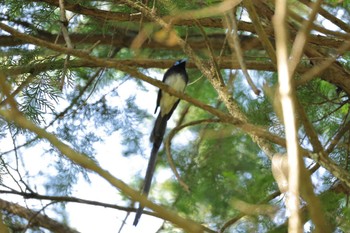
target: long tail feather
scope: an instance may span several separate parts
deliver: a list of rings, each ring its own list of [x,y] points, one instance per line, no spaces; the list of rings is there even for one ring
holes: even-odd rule
[[[161,116],[161,112],[160,112],[155,122],[154,127],[151,134],[150,139],[151,142],[158,145],[160,147],[162,141],[164,136],[167,124],[167,120],[169,119],[168,115],[166,115],[163,117]]]
[[[157,118],[150,138],[151,142],[153,142],[153,145],[148,165],[147,169],[143,188],[142,193],[143,195],[148,196],[149,191],[151,186],[153,176],[155,168],[158,152],[162,142],[167,124],[167,118],[161,116],[160,112]],[[144,208],[140,203],[133,223],[134,227],[135,226],[137,225],[140,218],[142,214]]]

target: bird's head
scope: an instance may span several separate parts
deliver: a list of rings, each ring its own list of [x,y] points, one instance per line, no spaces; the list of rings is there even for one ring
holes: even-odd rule
[[[188,59],[186,58],[184,59],[182,59],[175,62],[173,66],[177,66],[182,64],[186,64],[186,63]]]

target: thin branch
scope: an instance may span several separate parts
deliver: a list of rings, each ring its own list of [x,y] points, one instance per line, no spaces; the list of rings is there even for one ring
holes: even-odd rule
[[[322,210],[321,205],[319,198],[315,195],[310,177],[311,174],[306,170],[304,166],[301,166],[301,173],[303,178],[303,182],[301,186],[301,194],[302,196],[308,204],[307,207],[309,211],[312,220],[315,226],[315,232],[322,233],[331,232],[328,222],[325,217]],[[318,153],[323,154],[323,156],[327,156],[321,143],[318,138],[318,136],[315,131],[312,124],[308,119],[305,111],[303,107],[299,102],[297,98],[295,98],[295,102],[296,108],[299,114],[298,115],[300,120],[304,126],[305,131],[313,147],[314,151]]]
[[[276,52],[271,42],[270,41],[264,28],[263,28],[258,15],[253,4],[252,0],[247,0],[243,1],[243,3],[249,14],[249,16],[253,23],[255,29],[257,33],[262,44],[270,58],[273,64],[277,67]]]
[[[307,84],[309,82],[320,74],[328,68],[344,53],[350,48],[350,40],[347,40],[337,49],[336,54],[328,58],[324,58],[324,61],[318,64],[314,67],[302,75],[296,82],[296,86],[303,85]]]
[[[219,231],[219,233],[224,233],[226,230],[227,229],[241,219],[245,216],[247,215],[243,213],[241,213],[239,214],[233,218],[230,219],[224,223],[221,227]],[[262,204],[270,202],[272,200],[280,195],[281,195],[280,191],[275,191],[265,198],[257,203],[258,204]]]
[[[342,21],[330,12],[326,10],[321,7],[319,10],[319,14],[321,15],[328,20],[338,27],[346,32],[350,33],[350,26],[346,23]],[[300,0],[302,3],[308,6],[313,3],[312,1],[308,0]]]
[[[35,77],[35,75],[31,74],[16,88],[16,90],[12,92],[10,96],[13,98],[22,91],[25,87],[31,83],[31,82]],[[7,98],[3,100],[0,104],[0,106],[5,106],[3,105],[7,104],[9,99]],[[6,76],[6,72],[2,72],[5,73]]]
[[[288,232],[293,233],[299,233],[303,232],[303,226],[299,208],[300,204],[300,192],[301,170],[303,163],[298,150],[297,128],[294,99],[295,97],[295,91],[292,86],[292,76],[290,76],[288,61],[287,42],[288,40],[286,28],[287,8],[287,0],[276,1],[276,6],[275,15],[273,19],[275,30],[278,67],[279,92],[283,115],[283,120],[285,128],[286,140],[287,144],[288,162],[289,167],[288,172],[288,194],[286,204],[289,212],[289,216]]]
[[[344,135],[346,133],[350,130],[350,121],[349,121],[344,125],[342,126],[333,138],[329,143],[329,145],[327,147],[326,152],[327,154],[331,153],[339,142],[340,140]]]
[[[303,54],[304,48],[307,43],[308,39],[308,35],[312,27],[313,22],[315,19],[322,2],[322,0],[317,0],[316,2],[312,4],[313,6],[308,20],[305,20],[294,41],[289,61],[289,72],[292,77],[297,67]]]
[[[64,0],[59,0],[60,16],[60,20],[61,30],[66,43],[68,48],[72,49],[73,47],[71,40],[69,36],[68,29],[68,21],[66,15],[65,9],[65,5]]]
[[[330,36],[343,39],[347,39],[348,37],[349,36],[345,33],[333,30],[326,28],[314,23],[313,22],[311,26],[312,30],[313,30],[317,31],[327,36]],[[305,19],[297,13],[296,12],[289,9],[288,8],[288,13],[291,18],[297,22],[301,24],[306,21],[305,20]]]
[[[65,6],[64,0],[59,0],[60,15],[60,19],[61,31],[62,33],[68,48],[73,49],[73,46],[71,40],[69,36],[68,29],[68,24],[69,22],[66,17]],[[67,73],[67,67],[70,59],[70,55],[68,54],[65,59],[65,60],[61,77],[60,88],[60,90],[62,90],[64,86],[65,81],[65,77]]]
[[[228,36],[228,40],[230,47],[236,52],[231,54],[236,57],[240,65],[242,71],[249,85],[252,89],[255,94],[259,95],[261,91],[256,87],[250,76],[248,72],[244,61],[243,54],[240,44],[238,33],[238,30],[235,16],[234,16],[231,11],[230,13],[226,13],[224,17],[225,21],[225,25],[228,29],[229,31]]]
[[[10,191],[6,190],[0,190],[0,194],[12,194],[21,196],[26,199],[48,200],[50,201],[59,202],[65,202],[78,203],[82,204],[98,206],[108,208],[114,209],[127,212],[127,213],[132,212],[136,212],[137,208],[118,206],[120,205],[111,204],[103,202],[95,201],[68,196],[53,196],[43,195],[33,192],[28,193],[26,192],[19,192],[15,190],[10,189]],[[145,210],[143,213],[151,216],[161,218],[161,216],[157,213]]]
[[[213,49],[212,45],[209,40],[208,36],[201,24],[196,20],[197,27],[199,28],[202,34],[205,39],[205,41],[207,48],[209,51],[212,64],[212,69],[214,69],[215,75],[220,81],[222,83],[224,83],[223,77],[222,77],[218,63]]]
[[[10,194],[19,195],[26,199],[48,200],[50,201],[59,202],[68,202],[84,204],[91,205],[99,206],[118,210],[131,212],[129,211],[135,211],[135,208],[130,208],[112,204],[101,202],[88,200],[74,197],[66,196],[53,196],[41,195],[37,193],[29,192],[31,193],[24,192],[20,192],[13,190],[9,191],[5,190],[0,190],[1,195],[2,194]]]

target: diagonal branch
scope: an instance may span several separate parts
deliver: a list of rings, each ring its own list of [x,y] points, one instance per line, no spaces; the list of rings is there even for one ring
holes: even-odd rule
[[[255,29],[263,46],[267,52],[273,64],[277,67],[276,53],[275,50],[266,33],[260,22],[258,15],[252,2],[252,0],[247,0],[243,1],[243,3],[249,14],[249,16],[253,23]]]
[[[321,7],[319,10],[319,14],[321,15],[340,28],[346,32],[350,33],[350,26],[346,23],[342,21],[330,12],[326,10]],[[300,0],[303,4],[308,5],[313,3],[312,1],[308,0]]]
[[[47,216],[28,209],[17,204],[6,201],[2,199],[0,199],[0,209],[21,217],[26,219],[29,221],[30,219],[30,226],[37,226],[45,228],[53,232],[62,233],[77,233],[79,232],[75,230],[52,219]]]
[[[249,74],[243,57],[243,53],[240,45],[238,33],[238,30],[235,16],[230,12],[226,13],[224,17],[225,21],[225,25],[228,29],[230,33],[228,33],[228,39],[230,47],[236,52],[231,54],[234,56],[235,54],[240,65],[242,71],[248,83],[256,95],[259,95],[261,91],[256,87]]]
[[[294,41],[290,57],[289,66],[289,72],[292,77],[298,65],[303,54],[304,48],[307,43],[308,39],[308,35],[312,27],[312,26],[322,2],[322,0],[317,0],[313,5],[312,10],[311,12],[308,20],[305,20]]]

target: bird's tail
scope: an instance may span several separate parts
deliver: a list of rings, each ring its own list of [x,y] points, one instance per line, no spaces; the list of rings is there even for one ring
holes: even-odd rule
[[[162,117],[160,112],[156,120],[150,137],[150,141],[154,144],[158,145],[160,147],[162,141],[164,136],[167,124],[168,118],[168,116],[166,115]]]
[[[160,112],[157,118],[153,129],[151,135],[150,140],[153,144],[153,145],[148,165],[144,182],[142,193],[145,196],[147,196],[149,192],[155,168],[157,157],[158,151],[161,145],[166,128],[168,118],[166,117],[162,117]],[[143,210],[144,207],[140,204],[135,216],[135,218],[133,224],[135,226],[137,225],[140,218],[142,214]]]

